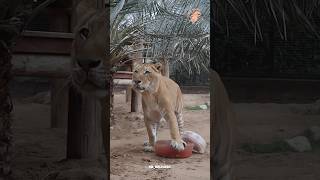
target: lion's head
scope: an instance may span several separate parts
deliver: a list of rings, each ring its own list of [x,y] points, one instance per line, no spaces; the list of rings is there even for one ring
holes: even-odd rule
[[[93,3],[89,4],[87,3],[91,1],[83,1],[83,3],[80,2],[76,9],[76,14],[79,20],[74,31],[75,35],[72,50],[72,71],[71,75],[73,84],[81,90],[88,92],[103,91],[105,88],[105,70],[104,61],[106,60],[107,38],[108,33],[106,27],[107,21],[106,10],[99,10],[95,9]]]
[[[148,64],[144,63],[143,64],[139,63],[137,64],[135,64],[133,70],[133,76],[132,85],[135,90],[141,92],[146,92],[144,91],[153,92],[158,88],[159,81],[161,77],[162,76],[161,71],[162,66],[161,63],[152,64]]]

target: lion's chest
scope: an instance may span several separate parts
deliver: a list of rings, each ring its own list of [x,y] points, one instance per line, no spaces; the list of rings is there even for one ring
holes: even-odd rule
[[[145,116],[150,120],[155,121],[155,122],[160,121],[160,120],[164,115],[164,111],[158,103],[156,98],[151,96],[143,96],[142,99],[144,115]]]

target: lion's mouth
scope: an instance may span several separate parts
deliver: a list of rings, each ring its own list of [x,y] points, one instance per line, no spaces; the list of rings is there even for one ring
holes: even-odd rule
[[[135,83],[133,87],[135,87],[133,88],[139,91],[145,91],[146,89],[146,88],[136,84]]]
[[[84,71],[74,71],[72,75],[73,83],[75,85],[85,90],[88,89],[105,89],[106,80],[105,73],[89,72],[88,73]]]

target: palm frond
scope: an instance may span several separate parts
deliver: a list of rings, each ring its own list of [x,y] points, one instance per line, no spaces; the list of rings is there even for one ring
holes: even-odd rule
[[[146,54],[146,58],[156,60],[163,58],[170,60],[173,64],[180,63],[185,67],[187,67],[189,72],[199,72],[207,69],[205,67],[209,65],[210,37],[210,17],[209,0],[187,0],[183,1],[177,0],[149,0],[145,1],[141,0],[128,0],[118,12],[111,31],[111,50],[113,55],[119,59],[119,54],[124,55],[128,55],[122,51],[130,51],[129,44],[136,44],[143,40],[146,45],[145,54]],[[200,19],[194,24],[189,21],[189,14],[194,9],[200,9],[202,14]]]
[[[215,0],[213,3],[216,8],[215,11],[216,17],[214,22],[216,27],[218,27],[220,32],[225,32],[225,34],[229,35],[229,30],[228,32],[230,18],[233,18],[232,14],[236,14],[241,21],[252,35],[262,40],[264,32],[262,27],[267,23],[269,23],[274,26],[282,39],[286,40],[288,31],[289,22],[294,23],[298,25],[303,27],[306,31],[316,37],[316,38],[320,38],[319,30],[316,27],[314,19],[320,17],[319,15],[320,1],[318,0],[272,0],[265,0],[261,1],[253,0],[246,1],[232,0]]]

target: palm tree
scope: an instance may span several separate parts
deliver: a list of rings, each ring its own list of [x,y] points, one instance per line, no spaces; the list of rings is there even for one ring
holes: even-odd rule
[[[209,18],[209,0],[199,0],[195,1],[191,0],[182,1],[174,0],[154,0],[150,1],[138,0],[115,0],[110,3],[111,8],[110,27],[111,25],[110,38],[110,55],[111,73],[116,72],[128,55],[138,52],[143,52],[144,56],[139,58],[155,61],[165,60],[164,63],[169,61],[175,69],[183,69],[190,73],[195,71],[199,73],[203,70],[207,70],[209,64],[210,38],[209,33],[210,29]],[[195,23],[190,22],[189,16],[193,9],[198,9],[201,13],[200,19]],[[140,47],[140,49],[133,49],[132,47],[143,43],[144,47]],[[107,84],[112,88],[112,81],[109,80]]]
[[[298,1],[294,0],[275,0],[271,1],[267,0],[259,1],[241,1],[229,0],[225,1],[221,0],[214,0],[214,12],[216,16],[215,20],[215,24],[220,30],[228,32],[228,24],[229,20],[228,16],[228,10],[230,10],[238,16],[242,21],[255,38],[255,40],[259,39],[263,39],[263,24],[265,24],[265,20],[273,20],[271,24],[275,27],[275,31],[277,31],[282,39],[286,40],[288,31],[289,31],[288,26],[290,23],[294,23],[303,27],[309,32],[313,34],[316,37],[320,37],[315,25],[315,18],[319,17],[320,13],[319,11],[320,1],[316,0],[311,1],[305,0]]]
[[[209,53],[210,49],[209,42],[209,0],[196,0],[198,1],[188,0],[183,1],[175,0],[153,0],[149,1],[139,0],[111,0],[109,5],[110,7],[110,55],[106,64],[107,74],[106,87],[110,96],[107,96],[106,101],[112,103],[106,103],[106,120],[103,127],[108,127],[109,119],[112,115],[110,111],[113,107],[112,102],[113,87],[112,74],[118,70],[130,54],[138,52],[145,52],[145,56],[140,58],[146,58],[158,61],[161,59],[168,59],[171,63],[175,63],[186,69],[191,73],[195,70],[199,72],[203,69],[207,70],[209,63]],[[200,10],[202,15],[199,21],[193,24],[189,20],[188,16],[192,10],[196,8]],[[131,48],[139,43],[143,42],[145,47],[138,49]],[[104,140],[105,149],[108,149],[107,140]],[[106,137],[107,130],[103,128],[104,137]]]
[[[158,61],[163,58],[169,60],[171,64],[174,64],[177,69],[183,68],[191,73],[194,71],[199,72],[207,69],[209,62],[210,40],[210,20],[209,16],[210,12],[209,0],[199,0],[195,1],[191,0],[182,1],[174,0],[155,0],[151,1],[135,0],[128,0],[123,5],[121,9],[117,14],[112,26],[111,37],[111,54],[113,54],[116,60],[114,61],[119,61],[123,57],[137,50],[131,50],[129,45],[140,44],[142,39],[145,47],[137,51],[143,51],[145,55],[143,58]],[[196,23],[192,23],[189,18],[190,13],[197,8],[201,13],[200,19]],[[120,4],[115,0],[113,4]]]

